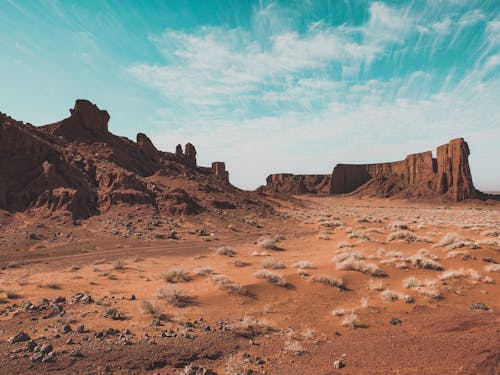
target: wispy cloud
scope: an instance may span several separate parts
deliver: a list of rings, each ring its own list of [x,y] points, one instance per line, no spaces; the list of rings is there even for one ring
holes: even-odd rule
[[[281,171],[300,172],[328,172],[336,161],[379,161],[402,157],[406,151],[420,151],[410,146],[428,147],[423,145],[477,132],[491,134],[499,120],[500,114],[496,101],[500,94],[498,41],[500,21],[465,3],[450,4],[446,12],[438,12],[435,4],[429,1],[426,6],[390,6],[382,2],[372,2],[367,6],[365,22],[332,24],[320,19],[298,28],[283,9],[273,4],[255,9],[251,28],[201,27],[189,32],[170,29],[149,38],[165,59],[163,64],[138,64],[126,67],[127,73],[164,95],[166,105],[157,111],[154,121],[157,127],[171,129],[169,137],[190,138],[202,145],[208,156],[226,159],[232,170],[233,182],[251,188],[268,173]],[[157,134],[155,139],[162,144],[169,140]],[[248,172],[249,160],[256,165]],[[474,43],[464,45],[465,38]]]

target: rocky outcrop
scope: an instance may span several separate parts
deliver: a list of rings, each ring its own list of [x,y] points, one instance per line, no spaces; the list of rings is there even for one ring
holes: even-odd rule
[[[330,180],[331,175],[305,175],[283,174],[271,174],[266,179],[266,184],[263,190],[269,192],[287,194],[316,194],[323,193],[327,194],[329,192]]]
[[[102,136],[108,134],[108,122],[110,117],[107,111],[101,110],[94,104],[87,100],[79,99],[75,103],[74,108],[70,110],[71,116],[57,123],[49,125],[48,126],[53,134],[59,136],[71,139],[84,139],[90,137]]]
[[[229,183],[229,173],[225,168],[225,163],[223,162],[213,162],[212,165],[212,174],[219,178],[223,181],[227,183]]]
[[[223,162],[216,162],[210,167],[197,167],[195,146],[187,142],[184,152],[178,145],[175,153],[159,151],[145,134],[139,133],[135,142],[108,132],[109,113],[86,100],[77,100],[67,119],[48,125],[37,127],[19,122],[0,112],[0,209],[15,212],[25,211],[44,216],[71,214],[75,218],[86,218],[123,205],[142,205],[150,207],[155,212],[164,212],[168,215],[197,214],[212,206],[213,199],[230,200],[233,208],[248,205],[239,190],[229,184],[229,176]],[[200,202],[199,196],[205,197],[205,202]]]
[[[447,144],[438,147],[436,160],[432,156],[432,151],[408,155],[404,160],[390,163],[366,164],[337,164],[332,173],[330,188],[330,194],[350,193],[361,188],[363,193],[372,193],[376,195],[391,196],[398,194],[409,198],[422,197],[430,197],[444,195],[453,200],[458,201],[469,198],[479,197],[479,192],[474,188],[468,162],[469,150],[467,143],[461,138],[452,140]]]
[[[136,137],[137,144],[141,151],[152,161],[156,163],[160,162],[160,153],[156,148],[150,139],[143,133],[138,133]]]

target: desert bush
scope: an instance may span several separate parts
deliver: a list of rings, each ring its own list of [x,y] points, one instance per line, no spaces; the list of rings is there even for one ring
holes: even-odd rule
[[[342,326],[347,327],[355,328],[359,326],[359,320],[358,315],[353,312],[352,312],[349,314],[344,316],[343,320],[342,321]]]
[[[389,236],[388,234],[387,241],[401,240],[400,241],[409,243],[412,242],[418,241],[419,239],[413,232],[406,230],[401,230],[390,233]]]
[[[220,255],[229,256],[233,256],[237,253],[233,249],[227,246],[222,246],[224,247],[220,247],[216,250],[216,254]]]
[[[407,277],[409,278],[404,279],[402,283],[405,288],[409,289],[413,288],[417,288],[421,286],[422,284],[420,280],[413,276]]]
[[[295,355],[301,355],[305,353],[306,352],[302,346],[299,341],[291,339],[287,339],[284,346],[284,352],[287,353],[291,353]]]
[[[465,251],[451,250],[453,251],[449,251],[446,257],[447,259],[454,258],[459,258],[462,260],[472,260],[476,259],[475,256],[471,255],[469,252]]]
[[[277,240],[273,238],[266,236],[259,238],[258,243],[257,241],[257,246],[270,250],[274,250],[278,249],[277,244]]]
[[[337,254],[332,258],[332,262],[341,262],[345,260],[350,259],[359,260],[364,259],[364,256],[360,253],[354,250],[350,249],[345,249],[347,250],[341,250],[337,251]]]
[[[351,258],[345,260],[336,264],[337,269],[349,271],[357,271],[371,276],[375,276],[380,277],[386,275],[376,264],[367,262],[363,260],[359,260]]]
[[[410,257],[410,261],[414,267],[425,269],[440,270],[438,271],[443,270],[443,267],[437,262],[429,258],[424,254],[420,253],[418,253]]]
[[[448,233],[446,233],[442,238],[435,246],[437,247],[441,247],[448,246],[455,243],[463,241],[461,237],[456,233],[452,232]]]
[[[254,274],[257,279],[263,279],[269,282],[278,286],[284,287],[288,285],[285,278],[279,274],[268,270],[259,270]]]
[[[295,263],[294,262],[293,266],[299,269],[311,269],[315,268],[314,264],[308,261],[299,261]]]
[[[311,279],[315,282],[331,287],[335,287],[340,289],[345,290],[346,288],[344,281],[342,278],[336,278],[332,276],[328,275],[319,275],[321,276],[316,276]]]
[[[409,228],[409,227],[406,223],[398,221],[396,222],[390,223],[388,227],[393,230],[408,230]]]
[[[116,261],[113,267],[116,270],[125,270],[126,266],[126,264],[123,260],[120,260]]]
[[[500,264],[491,264],[484,266],[484,270],[487,272],[500,272]]]
[[[353,246],[353,245],[345,241],[343,241],[337,244],[337,248],[341,249],[346,248],[352,248]]]
[[[384,290],[383,284],[382,280],[378,279],[379,280],[371,279],[368,282],[368,288],[371,290],[381,291]]]
[[[151,315],[155,317],[162,315],[160,307],[159,307],[153,302],[145,300],[143,300],[142,303],[141,309],[143,314],[147,314]]]
[[[237,259],[235,259],[229,263],[233,264],[236,267],[244,267],[248,265],[248,263],[241,261],[243,260]]]
[[[209,275],[213,273],[214,272],[212,268],[208,266],[199,266],[194,269],[194,273],[195,273],[198,275]]]
[[[258,336],[272,332],[272,328],[266,320],[258,320],[252,317],[246,316],[239,321],[229,325],[229,329],[235,334],[240,336],[249,338]]]
[[[265,251],[260,252],[258,251],[253,251],[251,255],[254,256],[268,256],[268,253]]]
[[[246,289],[239,284],[234,282],[231,282],[226,276],[222,275],[217,275],[213,277],[212,278],[218,289],[226,291],[233,294],[242,295],[247,295],[248,293]]]
[[[166,281],[170,283],[187,282],[191,280],[191,278],[187,272],[180,268],[170,268],[161,275],[162,278]]]
[[[266,269],[283,269],[287,267],[281,262],[273,258],[268,258],[262,262],[262,267]]]
[[[157,291],[157,297],[161,299],[165,300],[169,303],[174,306],[183,307],[189,304],[193,301],[192,297],[188,296],[182,289],[175,285],[169,285],[160,287]]]
[[[397,293],[393,292],[392,290],[386,289],[385,290],[381,292],[381,298],[386,301],[394,302],[394,301],[398,300],[398,296]]]

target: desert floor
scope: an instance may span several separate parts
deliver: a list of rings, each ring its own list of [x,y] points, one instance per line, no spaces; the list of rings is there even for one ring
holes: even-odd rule
[[[23,216],[7,216],[0,228],[0,374],[58,372],[66,373],[237,374],[393,374],[500,374],[500,204],[420,204],[395,200],[305,197],[281,204],[279,220],[266,219],[251,227],[241,222],[213,222],[206,218],[180,226],[185,229],[180,239],[146,240],[105,235],[107,222],[90,220],[50,237],[50,223],[38,224]],[[25,240],[26,227],[34,230],[38,240]],[[57,237],[71,238],[69,242],[53,240]]]

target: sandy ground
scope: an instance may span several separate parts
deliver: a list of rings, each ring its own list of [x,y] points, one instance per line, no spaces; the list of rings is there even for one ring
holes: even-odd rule
[[[500,206],[479,204],[434,205],[388,200],[323,197],[302,197],[294,203],[281,202],[281,219],[262,221],[258,227],[228,222],[223,224],[200,219],[194,224],[185,224],[181,239],[157,241],[104,235],[101,222],[91,220],[71,229],[73,242],[54,241],[43,227],[38,228],[41,241],[16,240],[15,246],[9,246],[12,229],[28,219],[10,216],[3,224],[0,281],[0,373],[39,373],[59,371],[63,373],[254,374],[397,374],[500,374],[500,236]],[[19,343],[8,343],[8,339],[23,331],[29,336]],[[194,235],[194,228],[207,227],[207,236]]]

